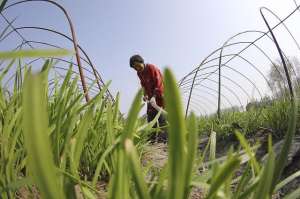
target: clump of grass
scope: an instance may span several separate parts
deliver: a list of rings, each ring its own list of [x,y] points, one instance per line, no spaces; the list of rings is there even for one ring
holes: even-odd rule
[[[247,137],[252,137],[256,135],[262,128],[267,129],[271,132],[273,137],[278,139],[283,137],[288,129],[288,122],[290,118],[291,108],[290,101],[286,99],[279,99],[274,101],[272,105],[263,108],[251,109],[249,111],[239,112],[223,113],[221,119],[219,119],[215,116],[207,117],[203,117],[199,118],[199,132],[204,132],[209,133],[212,129],[218,133],[218,139],[225,139],[234,135],[235,130],[239,130]],[[299,124],[297,124],[297,128],[299,128]],[[299,112],[300,109],[296,108]]]

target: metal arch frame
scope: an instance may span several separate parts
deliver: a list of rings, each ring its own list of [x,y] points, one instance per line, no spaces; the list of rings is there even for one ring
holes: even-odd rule
[[[288,69],[279,44],[277,40],[275,35],[271,29],[269,24],[263,12],[265,10],[270,12],[271,11],[267,8],[264,7],[260,8],[260,13],[275,42],[275,45],[280,56],[285,72],[286,77],[288,82],[290,97],[290,102],[293,108],[298,108],[296,99],[295,101],[296,95],[294,91],[292,83],[290,78]],[[288,134],[286,135],[284,140],[284,144],[281,150],[279,157],[276,161],[280,162],[284,162],[287,160],[287,156],[283,154],[285,154],[285,152],[288,152],[291,147],[292,142],[295,134],[296,128],[296,114],[295,109],[292,116],[292,119],[290,119],[290,124],[294,125],[293,126],[289,126],[288,130]],[[272,188],[274,188],[283,171],[284,167],[284,163],[280,165],[275,167],[275,170],[273,178]],[[299,6],[295,9],[298,10]]]
[[[252,86],[259,92],[260,96],[262,96],[259,90],[256,86],[249,78],[238,71],[232,68],[233,67],[227,67],[232,70],[233,70],[233,71],[238,73],[244,78],[249,81]],[[221,76],[230,81],[237,86],[245,93],[248,98],[251,98],[251,96],[247,93],[243,87],[242,87],[236,82],[230,78],[224,75],[221,75]],[[187,85],[185,84],[191,83],[189,82],[193,80],[191,79],[187,79],[187,81],[186,81],[181,85]],[[202,74],[201,75],[211,74],[215,74],[215,72],[211,72]],[[195,80],[195,81],[199,80],[199,78],[202,76],[197,76]],[[204,80],[207,78],[201,78],[200,80]],[[218,65],[216,65],[211,66],[214,67]],[[225,67],[228,65],[224,65]]]
[[[16,34],[22,39],[22,43],[24,41],[27,41],[23,35],[19,32],[17,30],[16,31],[14,26],[13,23],[16,19],[16,18],[11,21],[8,20],[2,12],[0,13],[2,17],[6,22],[8,25],[9,28],[10,26],[13,30],[12,32],[18,33]],[[29,44],[27,45],[32,49],[34,49],[34,47]]]
[[[236,70],[233,68],[227,65],[223,65],[226,67],[227,67],[233,71],[237,73],[247,80],[258,92],[261,97],[263,96],[261,94],[260,91],[252,81],[246,76],[241,73],[237,70]],[[203,74],[208,74],[210,75],[215,73],[215,70],[214,72],[206,73]],[[204,78],[202,78],[203,81],[208,78],[208,76]],[[221,76],[227,78],[229,78],[223,75]],[[251,98],[249,95],[248,98]],[[240,85],[238,86],[242,88]],[[202,82],[201,80],[200,84]],[[250,94],[245,94],[248,95]],[[199,75],[198,77],[200,77]],[[189,80],[191,80],[190,78]],[[243,88],[242,90],[244,90]]]
[[[299,8],[299,7],[297,8],[286,17],[277,24],[272,28],[270,26],[269,30],[252,42],[254,43],[256,42],[265,36],[269,33],[271,32],[280,25],[284,23],[285,19],[286,20],[294,14]],[[248,46],[242,50],[237,54],[239,54],[251,46],[253,44],[249,44],[249,46]],[[275,42],[274,39],[274,37],[272,37],[273,42]],[[226,63],[230,61],[232,61],[230,60],[229,59]],[[282,50],[281,53],[283,53]],[[233,59],[235,57],[231,58]],[[248,31],[243,31],[246,32]],[[240,34],[239,32],[238,34]]]
[[[208,115],[208,113],[204,110],[199,109],[199,107],[193,107],[192,106],[193,110],[197,110],[200,114],[201,115]],[[204,112],[204,113],[203,114],[203,112]]]
[[[189,98],[189,101],[192,95],[192,92],[194,84],[195,78],[197,77],[197,73],[198,73],[201,67],[202,66],[206,63],[210,62],[212,60],[210,60],[208,61],[207,61],[209,58],[220,50],[222,49],[220,48],[214,51],[206,57],[196,69],[196,72],[194,71],[195,69],[190,73],[187,75],[180,81],[179,86],[180,86],[186,77],[194,73],[195,73],[192,84],[190,91]],[[187,103],[186,112],[186,117],[188,112],[189,106],[189,102]],[[214,60],[214,59],[218,59],[216,58],[211,59]],[[238,52],[240,53],[243,51]],[[230,44],[229,46],[231,46]]]
[[[54,83],[55,83],[54,80],[56,79],[52,78],[54,79],[50,79],[48,82],[50,92],[50,96],[53,91],[54,89]],[[91,87],[88,89],[91,93],[96,95],[98,92],[95,88]],[[78,89],[81,90],[83,90],[79,87],[81,87],[81,84],[79,83],[77,83]],[[71,80],[73,80],[76,78],[71,78]],[[52,85],[53,87],[51,87]]]
[[[88,94],[87,88],[85,80],[85,77],[81,66],[82,66],[80,59],[78,47],[75,30],[74,31],[74,26],[70,17],[68,13],[64,8],[63,6],[56,2],[51,0],[22,0],[24,1],[17,2],[9,5],[4,8],[3,8],[2,12],[3,12],[9,8],[10,8],[17,5],[30,2],[42,2],[49,3],[55,6],[61,10],[64,14],[68,21],[71,33],[73,40],[73,44],[75,52],[76,58],[78,64],[78,68],[84,92],[85,98],[87,102],[91,99],[90,98]]]
[[[42,44],[57,48],[61,48],[61,47],[56,45],[50,44],[46,42],[34,41],[28,41],[24,42],[21,42],[23,43],[19,45],[13,50],[17,50],[18,48],[22,48],[23,45],[25,45],[25,43],[35,43]],[[61,58],[51,57],[51,59],[55,59],[61,61],[78,66],[77,64],[71,61],[67,61],[67,60]],[[82,67],[83,69],[84,70],[91,74],[92,74],[94,73],[87,68],[86,67]],[[39,60],[40,59],[42,58],[38,58],[33,60],[26,64],[28,65],[34,62]],[[89,64],[89,62],[85,60],[85,59],[81,57],[82,60],[88,64]],[[98,86],[99,90],[101,90],[101,87],[99,83]],[[12,77],[11,77],[7,80],[10,81]],[[24,68],[23,66],[22,69]]]
[[[78,44],[78,46],[79,50],[83,53],[87,60],[87,61],[86,60],[82,58],[85,62],[89,62],[88,63],[90,67],[91,66],[92,69],[97,83],[99,88],[101,88],[99,81],[99,79],[104,86],[104,83],[99,73],[95,68],[95,67],[91,61],[89,57],[82,47]],[[26,26],[22,27],[19,27],[15,28],[16,30],[31,29],[41,30],[49,32],[62,36],[72,42],[73,42],[72,38],[69,37],[63,33],[62,33],[58,31],[47,28],[42,27],[30,26]],[[112,102],[114,103],[115,101],[112,95],[108,89],[108,95]],[[1,41],[5,39],[14,31],[11,31],[4,36]]]
[[[249,98],[251,98],[249,94],[250,93],[247,93],[243,87],[242,87],[236,82],[230,78],[226,77],[228,76],[222,75],[222,77],[223,77],[234,84],[236,86],[240,89],[241,89],[242,92]],[[198,76],[200,78],[196,78],[196,82],[197,81],[199,80],[200,81],[199,84],[202,82],[201,80],[206,80],[204,79],[212,80],[208,78],[201,78]],[[195,83],[198,84],[198,82]],[[212,71],[211,73],[213,73]]]
[[[223,57],[228,56],[235,56],[239,57],[244,61],[245,61],[257,71],[265,80],[268,84],[269,87],[271,88],[270,84],[264,75],[255,65],[245,58],[243,56],[235,54],[231,54],[229,55],[223,55]],[[229,68],[234,71],[238,73],[250,82],[256,89],[259,93],[261,97],[263,97],[262,96],[259,89],[256,86],[250,79],[233,68],[229,66],[226,65]],[[198,72],[199,71],[206,69],[210,67],[213,67],[214,65],[213,66],[209,66],[205,68],[199,68]],[[216,60],[219,58],[214,58],[210,60],[205,63],[208,63],[214,60]],[[210,75],[207,75],[206,78],[207,78],[212,74],[216,72],[218,70],[214,70],[216,71],[210,73]],[[194,85],[195,83],[195,82],[198,76],[197,76],[193,78]],[[186,81],[185,79],[184,83],[182,80],[181,83],[181,87]],[[225,64],[223,65],[225,66]],[[204,66],[203,64],[202,66]],[[192,74],[191,72],[190,74]]]
[[[253,68],[263,76],[270,88],[270,85],[267,79],[266,78],[257,67],[246,59],[242,57],[242,56],[238,54],[242,52],[240,52],[231,56],[237,57],[238,56],[244,60],[244,61],[248,62],[248,64],[252,65]],[[180,81],[180,85],[182,85],[185,79],[190,75],[196,72],[201,70],[201,67],[199,66],[187,75]],[[207,61],[207,59],[217,52],[217,51],[221,49],[218,49],[212,53],[208,56],[208,58],[203,61],[201,66],[214,60],[218,59],[219,58],[214,58],[210,60]],[[275,64],[271,61],[269,56],[260,48],[256,45],[255,45],[263,54],[266,57],[270,60],[273,65]],[[236,42],[238,43],[229,44],[225,46],[231,46],[236,44],[249,43],[254,43],[252,42]],[[250,32],[255,32],[257,33],[259,31],[252,31]],[[276,67],[276,66],[274,67],[278,70]],[[280,71],[279,73],[281,74]],[[194,77],[195,78],[196,74]],[[260,31],[259,33],[261,33]]]
[[[77,64],[73,63],[73,62],[65,60],[60,58],[50,57],[49,59],[57,60],[67,63],[72,64],[77,66]],[[12,74],[7,80],[5,83],[5,86],[7,86],[14,76],[16,74]],[[40,60],[40,58],[36,58],[38,59],[35,59],[25,64],[28,65],[29,65],[39,60]],[[54,66],[53,68],[55,68],[62,69],[67,71],[68,69],[61,67]],[[85,67],[81,67],[83,68],[83,70],[87,71],[87,72],[92,74],[92,72],[86,68]],[[88,76],[86,76],[86,78],[92,81],[95,81],[92,79]],[[79,73],[72,70],[73,73],[79,75]],[[23,70],[25,66],[22,66],[21,69]]]
[[[0,41],[1,42],[3,41],[14,32],[15,32],[14,30],[18,30],[28,29],[32,28],[33,29],[38,29],[45,30],[50,32],[57,33],[57,34],[66,38],[72,42],[73,42],[71,38],[66,35],[62,33],[51,29],[39,27],[18,27],[13,30],[7,33]],[[38,41],[32,40],[25,40],[27,41],[23,42],[17,46],[14,50],[21,46],[21,47],[26,44],[35,43],[44,44],[49,46],[58,48],[62,48],[62,47],[45,42]],[[86,63],[92,67],[94,65],[89,61],[88,61],[82,57],[80,55],[80,59],[84,61]],[[88,60],[88,57],[84,50],[78,45],[78,46],[82,53],[84,53],[85,56]],[[30,46],[32,46],[31,44]]]
[[[200,98],[206,101],[203,101],[206,102],[210,105],[210,107],[214,107],[215,105],[215,103],[211,101],[212,100],[202,95],[195,94],[195,96],[198,98],[196,99]],[[195,102],[193,98],[191,101],[191,104],[192,106],[194,102],[195,104],[195,106],[199,106],[201,109],[201,105],[199,105],[204,102],[201,100],[196,100]],[[183,97],[184,99],[187,97]],[[215,95],[214,97],[216,97]],[[211,108],[210,109],[211,111]]]
[[[233,46],[239,44],[251,44],[252,42],[243,41],[241,42],[237,42],[228,44],[224,47],[228,47]],[[257,45],[254,42],[253,46],[254,46],[261,52],[272,62],[271,58]],[[188,76],[194,73],[195,73],[195,71],[199,68],[200,71],[202,69],[198,67],[200,66],[198,66],[185,76],[180,82],[181,82]],[[208,60],[206,59],[204,63],[201,65],[204,65],[212,61],[219,59],[219,56]],[[217,53],[221,48],[220,48],[216,50],[210,55],[211,56]],[[232,54],[232,56],[234,55],[238,55],[236,54]],[[254,31],[257,32],[259,31]]]
[[[206,109],[205,109],[201,106],[192,106],[195,104],[191,104],[193,109],[196,110],[198,110],[201,114],[203,111],[205,115],[208,115],[208,113]]]
[[[270,57],[271,56],[268,56],[266,52],[252,41],[253,42],[237,42],[228,44],[224,47],[228,47],[233,45],[242,44],[250,44],[246,47],[249,48],[251,46],[255,46],[271,63],[275,68],[282,78],[283,78],[282,74],[280,72],[277,68],[276,66]],[[183,78],[182,79],[179,84],[188,76],[194,73],[200,66],[197,67],[189,73]],[[245,33],[258,33],[265,34],[265,32],[261,31],[252,30],[250,31],[245,31]],[[220,58],[219,57],[213,58],[207,61],[208,57],[202,65],[206,64],[214,60],[216,60]],[[213,55],[218,52],[221,48],[216,49],[214,52],[209,55],[209,57]],[[234,58],[239,55],[240,55],[241,51],[239,53],[233,54],[232,55],[236,56],[232,58]],[[273,42],[274,42],[273,39],[268,35],[264,35],[266,36]],[[288,59],[286,55],[284,53],[285,58]],[[201,70],[200,68],[199,70]]]
[[[232,95],[233,93],[233,97],[234,95],[235,97],[239,102],[242,107],[241,99],[240,101],[240,99],[236,93],[231,89],[227,87],[227,86],[222,84],[222,86],[228,90]],[[204,79],[214,83],[218,84],[217,81],[216,81],[212,79],[206,78]],[[202,85],[201,82],[200,83],[196,83],[194,84],[195,86]]]
[[[299,44],[289,29],[284,22],[282,24],[293,40],[297,47],[300,52],[300,46]],[[282,21],[282,19],[271,10],[265,7],[261,7],[264,9],[265,9],[275,17],[278,21]],[[273,30],[271,33],[272,35]]]
[[[218,104],[218,108],[217,115],[218,113],[218,118],[220,118],[220,104],[221,98],[220,94],[221,90],[221,67],[223,66],[222,61],[223,56],[223,51],[226,47],[229,42],[233,39],[237,37],[246,33],[247,35],[248,31],[244,31],[244,32],[239,33],[231,37],[226,41],[224,43],[220,51],[219,58],[219,65],[218,69],[219,75],[219,89]],[[297,46],[298,48],[299,46],[297,42],[289,30],[286,26],[284,22],[282,22],[282,23],[293,39]],[[251,65],[255,66],[246,59],[244,59],[241,55],[240,57],[240,53],[239,53],[235,56],[237,56],[243,59]],[[279,19],[279,21],[281,21],[279,17],[272,12],[271,13]],[[231,59],[227,60],[225,64],[226,64],[234,58],[233,56]],[[276,45],[276,40],[273,36],[273,41]],[[259,69],[257,69],[261,74],[262,75],[264,76]],[[272,35],[272,31],[270,27],[269,30],[271,33]],[[282,52],[281,48],[280,51]],[[277,67],[276,69],[278,70]],[[252,45],[251,43],[250,45]],[[300,49],[299,47],[298,49]]]
[[[16,47],[17,50],[18,47],[22,47],[21,48],[27,43],[42,44],[48,46],[57,48],[62,49],[62,47],[60,46],[45,42],[42,41],[28,40],[26,42],[22,42],[21,44]],[[80,56],[80,59],[90,66],[91,66],[90,63],[91,62],[89,62],[84,58]],[[73,62],[72,62],[72,63],[76,64]],[[76,66],[78,66],[77,64]]]
[[[225,85],[223,84],[221,84],[221,86],[227,89],[237,100],[240,104],[242,106],[243,106],[241,100],[237,94],[238,93],[236,93],[231,89]],[[208,81],[218,84],[218,82],[214,80],[208,79],[207,78]],[[197,86],[198,85],[203,85],[199,83],[200,84],[193,84]]]
[[[294,91],[292,85],[292,84],[285,60],[278,42],[270,26],[263,13],[263,10],[267,10],[269,12],[274,13],[271,10],[265,7],[261,7],[263,8],[260,8],[260,13],[264,21],[270,32],[272,36],[276,47],[281,59],[285,72],[288,83],[289,91],[291,96],[291,100],[293,101],[295,96]],[[295,9],[298,10],[298,9],[299,8]]]
[[[276,65],[266,53],[259,47],[255,44],[253,44],[254,46],[258,48],[260,52],[262,52],[265,57],[269,60],[276,70],[280,75],[282,79],[284,78],[280,71],[278,69]],[[261,72],[257,67],[254,67],[255,70],[259,73],[260,73],[267,83],[270,89],[271,89],[271,87],[269,81],[267,79]],[[197,68],[195,69],[187,75],[180,81],[180,86],[184,80],[189,76],[194,73],[196,72],[194,71],[198,69]],[[245,60],[247,60],[244,57],[238,54],[229,54],[227,55],[222,55],[223,57],[228,56],[239,56]],[[253,43],[251,42],[239,42],[235,43],[226,45],[228,46],[235,45],[235,44],[248,43]],[[217,58],[213,58],[204,63],[205,64],[206,64],[212,61],[219,59],[218,56]],[[200,71],[209,67],[211,66],[209,66],[204,68],[199,68],[199,72]],[[217,71],[216,69],[215,73]],[[252,65],[254,65],[253,63]]]
[[[216,93],[218,93],[218,91],[214,89],[203,85],[199,85],[199,87],[201,87],[207,89]],[[232,106],[234,105],[231,103],[231,102],[225,95],[221,94],[224,99],[226,99],[227,103]],[[201,92],[206,92],[206,94],[207,94],[214,95],[212,94],[207,92],[207,91],[203,91]],[[197,90],[199,91],[201,90],[197,87],[193,89]],[[187,91],[182,90],[185,91],[183,93],[189,92],[188,91],[190,90],[186,90]],[[187,87],[185,88],[187,89],[189,88]],[[184,87],[183,89],[184,89],[185,89]],[[217,97],[216,95],[215,97]]]
[[[192,100],[192,101],[195,105],[197,107],[198,105],[199,108],[204,110],[206,114],[207,113],[208,113],[210,109],[208,108],[207,107],[208,103],[202,100],[198,101],[196,101]],[[200,104],[198,103],[202,103],[203,105],[203,106]]]
[[[203,95],[199,95],[201,94],[197,95],[199,94],[195,95],[196,96],[202,99],[206,100],[206,102],[212,106],[214,106],[215,105],[213,101],[212,103],[212,100]],[[197,100],[196,102],[201,102]],[[186,97],[185,95],[184,99]]]
[[[270,32],[270,30],[272,30],[279,26],[282,23],[287,19],[297,10],[299,9],[297,7],[296,9],[281,21],[268,31],[263,34],[255,40],[252,42],[254,43],[262,38]],[[216,52],[220,50],[220,48],[216,50],[205,58],[197,68],[195,75],[196,76],[197,76],[198,70],[202,65],[205,60],[207,59]],[[239,54],[244,51],[251,46],[251,44],[249,45],[243,49],[237,54]],[[190,93],[189,100],[191,97],[193,88],[193,84],[192,82],[192,87],[190,91]],[[187,117],[188,107],[190,105],[187,105],[186,110],[186,115]],[[234,57],[233,58],[227,61],[227,62],[231,61]],[[183,80],[185,78],[184,76]]]
[[[296,0],[293,0],[294,3],[296,7],[299,11],[300,13],[300,8]]]
[[[185,76],[179,81],[181,82],[188,76],[192,74],[193,73],[197,72],[197,69],[198,71],[200,67],[209,62],[210,62],[210,61],[209,58],[213,55],[215,54],[223,48],[221,47],[215,50],[211,53],[205,58],[203,60],[197,67]],[[228,44],[222,47],[228,47],[236,44],[245,43],[249,43],[249,45],[238,53],[236,54],[240,54],[241,53],[248,48],[258,40],[257,38],[255,41],[249,42],[239,42]],[[268,36],[270,38],[265,32],[253,30],[248,30],[250,31],[244,31],[244,33],[261,33],[264,35],[259,38],[262,38],[264,36]],[[219,59],[218,58],[215,58],[211,59],[211,60],[215,59]],[[239,32],[238,34],[240,34]],[[208,60],[209,60],[208,62],[207,60]],[[180,83],[179,84],[180,86]]]

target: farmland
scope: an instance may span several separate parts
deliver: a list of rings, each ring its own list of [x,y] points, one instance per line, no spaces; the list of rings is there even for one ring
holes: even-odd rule
[[[236,81],[228,77],[221,61],[228,63],[227,54],[222,55],[223,49],[233,44],[228,42],[209,56],[198,66],[180,80],[176,80],[173,69],[166,67],[163,71],[165,106],[165,112],[160,112],[149,124],[142,115],[143,103],[143,91],[137,89],[127,115],[123,114],[120,107],[122,100],[119,93],[114,96],[110,91],[112,81],[105,82],[85,52],[76,42],[75,37],[69,37],[74,49],[55,47],[48,43],[44,43],[48,48],[25,49],[21,47],[13,50],[0,52],[0,198],[99,198],[128,199],[132,198],[161,199],[204,198],[208,199],[229,198],[237,199],[248,198],[261,199],[282,198],[291,199],[299,197],[300,157],[299,95],[298,74],[293,74],[293,67],[297,70],[298,65],[293,62],[279,50],[279,64],[273,64],[279,75],[275,71],[267,82],[269,93],[260,94],[262,89],[254,84],[251,97],[245,100],[235,87],[234,100],[228,100],[229,94],[223,91],[227,88],[225,78],[232,83]],[[153,128],[160,114],[166,114],[168,138],[164,144],[148,138],[160,133],[162,128]],[[213,100],[196,101],[208,96],[199,97],[200,91],[195,89],[201,85],[215,85],[209,88],[215,92]],[[13,20],[0,33],[1,42],[8,37]],[[239,71],[240,78],[251,83],[251,78]],[[241,83],[237,81],[236,86],[248,95],[249,88],[243,89]],[[9,8],[6,1],[2,1],[0,12]],[[210,106],[198,107],[197,104],[213,104]],[[69,61],[68,57],[77,57],[76,61]],[[199,84],[205,80],[210,80],[209,84]],[[239,70],[230,68],[232,73]],[[80,53],[86,56],[80,58]],[[255,71],[262,74],[260,70]],[[270,27],[269,32],[273,33]]]
[[[53,94],[49,97],[47,78],[52,62],[47,59],[40,73],[34,74],[28,68],[24,75],[24,80],[20,80],[21,76],[16,76],[16,82],[24,82],[24,84],[19,83],[14,86],[14,91],[9,95],[1,87],[1,113],[2,117],[1,162],[5,162],[1,167],[1,193],[3,198],[15,197],[21,187],[27,187],[28,193],[38,189],[38,194],[46,198],[75,198],[74,187],[79,186],[85,197],[98,197],[97,183],[101,181],[107,183],[106,192],[110,198],[136,197],[143,198],[159,198],[172,197],[167,194],[173,193],[185,199],[190,193],[192,187],[199,187],[210,198],[222,194],[232,197],[240,197],[243,193],[256,194],[260,196],[261,190],[267,183],[268,187],[265,193],[267,195],[277,190],[288,182],[280,181],[274,170],[283,165],[275,162],[274,152],[272,148],[272,137],[268,137],[269,153],[268,160],[264,163],[260,162],[253,154],[254,149],[246,140],[244,135],[253,134],[257,129],[243,134],[244,129],[251,129],[251,125],[263,127],[280,131],[287,131],[289,136],[293,136],[293,132],[289,127],[295,125],[296,120],[289,116],[297,114],[294,107],[279,124],[290,122],[289,125],[283,126],[272,124],[278,119],[268,118],[260,121],[259,125],[242,123],[250,120],[245,117],[253,117],[256,111],[232,114],[232,118],[226,117],[216,125],[197,117],[192,114],[185,120],[183,114],[179,92],[174,77],[169,70],[165,70],[166,98],[169,125],[168,160],[165,166],[157,170],[151,166],[151,162],[142,166],[140,161],[148,145],[147,137],[151,132],[151,125],[138,118],[141,105],[141,91],[137,94],[127,119],[122,118],[118,109],[118,97],[113,105],[103,97],[106,88],[87,103],[83,103],[84,95],[80,92],[76,84],[78,77],[71,81],[71,68],[67,74],[62,85],[56,85]],[[216,147],[219,135],[223,139],[235,132],[242,147],[235,151],[231,149],[221,159],[216,157]],[[282,108],[287,112],[289,103],[279,103],[265,109],[263,115],[277,116],[271,111]],[[197,137],[201,137],[203,132],[208,132],[210,138],[203,150],[197,151]],[[236,176],[235,172],[244,164],[242,157],[246,155],[250,159],[241,176]],[[224,127],[230,125],[232,121],[238,122],[242,126],[240,132]],[[238,185],[239,191],[234,192],[230,188],[233,183]],[[10,63],[2,73],[2,79],[10,68]],[[280,155],[286,156],[287,150]],[[299,175],[297,171],[292,179]],[[203,123],[209,126],[203,127]],[[245,178],[249,183],[245,184]]]

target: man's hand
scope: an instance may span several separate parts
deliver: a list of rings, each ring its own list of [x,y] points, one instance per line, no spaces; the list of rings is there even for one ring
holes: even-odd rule
[[[143,101],[145,102],[149,101],[147,100],[149,99],[147,95],[143,96]]]
[[[154,107],[156,105],[156,101],[154,96],[152,97],[151,97],[150,101],[149,101],[152,106]]]

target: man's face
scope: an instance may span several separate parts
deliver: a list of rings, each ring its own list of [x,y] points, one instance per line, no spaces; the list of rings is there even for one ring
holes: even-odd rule
[[[139,71],[143,71],[144,67],[144,64],[139,62],[134,62],[133,67],[136,71],[141,72]]]

